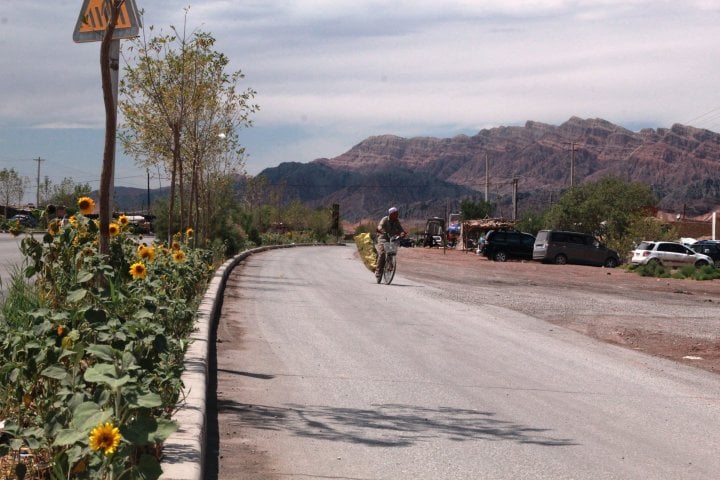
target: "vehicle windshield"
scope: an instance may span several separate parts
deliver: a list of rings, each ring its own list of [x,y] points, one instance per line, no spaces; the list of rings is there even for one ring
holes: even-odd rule
[[[638,245],[637,250],[652,250],[654,245],[654,242],[642,242]]]

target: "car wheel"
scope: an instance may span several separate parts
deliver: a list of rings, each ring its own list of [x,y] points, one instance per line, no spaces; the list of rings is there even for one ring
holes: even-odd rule
[[[494,261],[503,262],[507,261],[508,258],[506,253],[502,251],[498,251],[494,253],[493,258]]]
[[[653,259],[649,259],[646,263],[646,265],[653,266],[661,266],[662,264],[660,260],[656,258],[651,258]]]
[[[559,254],[555,257],[554,262],[555,264],[559,265],[563,265],[567,264],[567,257],[563,254]]]
[[[604,263],[604,266],[608,268],[615,268],[618,264],[619,263],[618,260],[612,257],[610,257],[606,259]]]
[[[698,268],[704,267],[705,266],[710,264],[704,260],[700,260],[695,263],[695,267]]]

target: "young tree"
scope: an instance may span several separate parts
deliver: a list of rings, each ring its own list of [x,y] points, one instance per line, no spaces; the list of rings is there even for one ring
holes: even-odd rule
[[[463,220],[480,219],[488,217],[493,213],[495,209],[493,204],[489,202],[483,201],[474,202],[472,199],[463,199],[460,204],[460,210]]]
[[[8,216],[8,205],[16,201],[21,203],[24,193],[24,189],[29,181],[26,177],[21,177],[12,167],[11,169],[3,168],[0,172],[0,199],[4,205],[4,215],[6,219]]]
[[[71,178],[65,176],[59,184],[54,184],[46,177],[45,187],[49,193],[46,197],[48,203],[56,205],[62,205],[74,208],[78,199],[84,196],[88,196],[92,190],[88,183],[77,183]]]
[[[608,177],[596,182],[583,184],[572,188],[564,193],[556,204],[549,209],[546,216],[546,226],[552,228],[570,230],[593,234],[597,236],[611,247],[621,245],[632,226],[636,225],[639,219],[647,216],[648,209],[656,205],[657,200],[648,185],[637,182],[628,182],[620,178]]]
[[[215,39],[205,31],[188,34],[185,28],[180,33],[175,27],[171,27],[172,34],[159,35],[148,40],[144,37],[137,39],[132,47],[137,56],[135,65],[126,67],[125,78],[121,84],[122,100],[120,104],[125,120],[120,138],[125,152],[133,156],[138,163],[146,167],[162,166],[170,176],[170,194],[168,208],[168,234],[173,235],[176,225],[181,232],[188,226],[199,227],[204,233],[212,230],[199,219],[211,217],[215,202],[212,193],[217,184],[226,182],[226,177],[236,175],[242,167],[244,150],[239,144],[237,129],[252,125],[249,116],[259,108],[251,102],[255,94],[254,90],[237,91],[237,83],[245,76],[239,71],[229,74],[224,71],[230,61],[221,53],[214,50]]]

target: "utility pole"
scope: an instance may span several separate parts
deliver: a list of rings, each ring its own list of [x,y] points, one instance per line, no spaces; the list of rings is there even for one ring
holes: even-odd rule
[[[150,210],[150,177],[149,168],[146,168],[147,176],[147,212],[146,212],[149,216]]]
[[[570,188],[573,188],[574,184],[575,159],[575,153],[577,150],[577,144],[574,142],[565,142],[565,144],[570,145],[571,151],[571,156],[570,173],[569,184]]]
[[[489,161],[488,156],[486,151],[485,156],[485,186],[484,199],[487,204],[489,201]]]
[[[45,160],[39,157],[33,161],[37,161],[37,174],[36,183],[37,187],[36,192],[36,208],[40,208],[40,165],[42,161],[44,161]]]

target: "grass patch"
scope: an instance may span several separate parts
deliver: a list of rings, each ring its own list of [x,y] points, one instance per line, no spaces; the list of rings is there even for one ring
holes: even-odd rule
[[[693,265],[686,265],[675,269],[664,266],[658,263],[653,262],[645,265],[632,265],[628,266],[628,270],[636,273],[642,276],[649,277],[664,278],[687,279],[702,281],[720,279],[720,270],[711,265],[708,265],[698,268]]]

